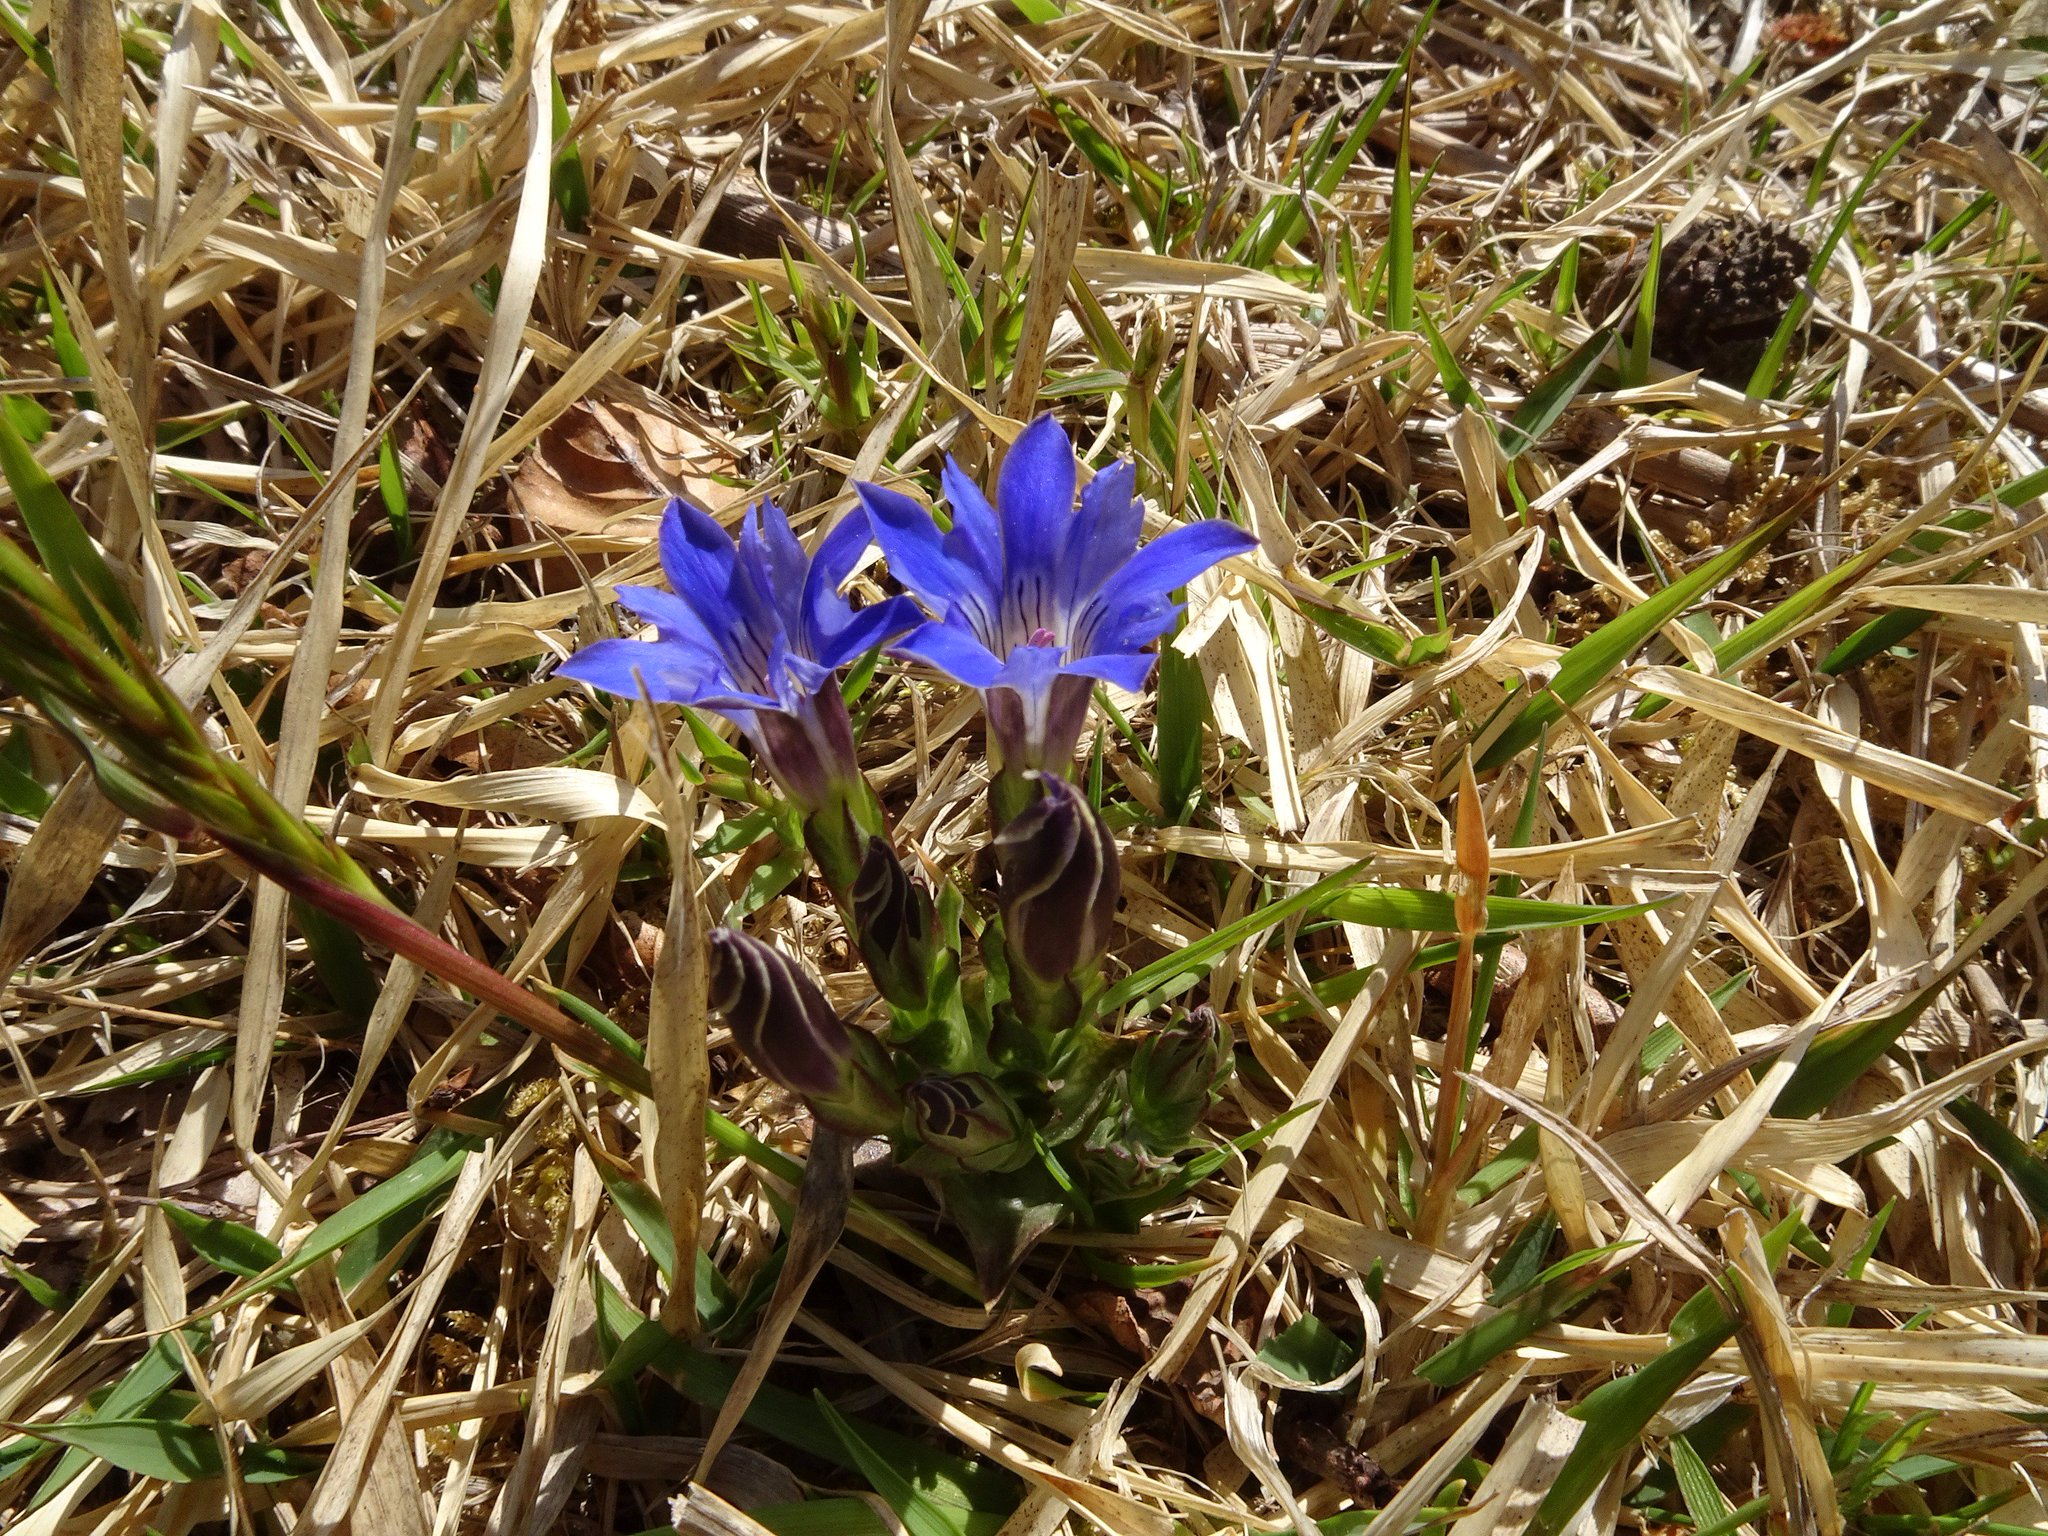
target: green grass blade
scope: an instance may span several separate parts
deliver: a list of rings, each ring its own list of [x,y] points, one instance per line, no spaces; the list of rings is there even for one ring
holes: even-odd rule
[[[1961,1097],[1947,1105],[1948,1110],[1963,1126],[1977,1146],[2009,1176],[2037,1220],[2048,1219],[2048,1164],[2003,1122],[1973,1100]]]
[[[84,527],[71,502],[35,458],[6,413],[0,411],[0,475],[4,475],[44,567],[94,632],[116,651],[122,649],[123,638],[139,636],[143,630],[136,609]]]
[[[167,1200],[159,1206],[173,1227],[184,1237],[197,1255],[224,1272],[247,1278],[262,1275],[282,1262],[283,1255],[275,1243],[252,1228],[221,1218],[207,1218]]]
[[[1139,997],[1183,976],[1202,976],[1228,950],[1293,918],[1316,910],[1353,878],[1363,866],[1363,860],[1273,904],[1261,908],[1130,975],[1098,996],[1093,1009],[1097,1017],[1112,1015]]]
[[[1337,893],[1319,908],[1321,916],[1381,928],[1423,932],[1456,932],[1453,896],[1448,892],[1377,886],[1354,886]],[[1489,896],[1487,900],[1487,933],[1523,932],[1560,927],[1582,927],[1639,915],[1662,904],[1657,902],[1620,906],[1560,903],[1528,898]]]
[[[1683,612],[1777,538],[1789,522],[1789,514],[1781,514],[1640,604],[1629,609],[1563,654],[1551,683],[1524,702],[1519,711],[1485,749],[1476,765],[1481,770],[1496,768],[1511,760],[1618,668],[1636,650],[1668,622]]]
[[[1601,366],[1612,344],[1615,328],[1605,325],[1592,334],[1530,392],[1500,434],[1501,450],[1511,462],[1533,447],[1549,431]]]
[[[365,1236],[422,1201],[430,1201],[452,1184],[466,1159],[483,1144],[479,1137],[440,1129],[432,1134],[404,1168],[320,1223],[289,1256],[233,1291],[224,1304],[235,1302],[263,1290],[272,1289],[320,1259]]]
[[[1404,101],[1391,195],[1387,257],[1386,315],[1388,328],[1399,333],[1414,329],[1414,193],[1410,152],[1410,121],[1411,103]]]
[[[1673,1347],[1640,1370],[1597,1387],[1569,1411],[1586,1425],[1528,1528],[1532,1536],[1559,1536],[1570,1520],[1599,1487],[1621,1456],[1633,1454],[1640,1434],[1651,1419],[1737,1329],[1737,1322],[1723,1307],[1716,1292],[1711,1288],[1701,1291],[1677,1313],[1671,1331]]]
[[[1662,254],[1662,227],[1660,223],[1652,229],[1650,248],[1637,301],[1633,328],[1628,342],[1624,348],[1621,365],[1621,382],[1624,388],[1638,388],[1646,381],[1652,350]]]
[[[1873,160],[1838,212],[1810,265],[1807,284],[1789,305],[1751,377],[1746,392],[1751,399],[1769,398],[1776,393],[1793,339],[1813,306],[1812,287],[1825,271],[1837,246],[1851,227],[1871,187],[1922,128],[1917,121]]]
[[[1162,807],[1169,823],[1185,823],[1200,793],[1209,713],[1208,695],[1197,663],[1176,651],[1169,641],[1161,646],[1155,708],[1156,734],[1154,752]]]

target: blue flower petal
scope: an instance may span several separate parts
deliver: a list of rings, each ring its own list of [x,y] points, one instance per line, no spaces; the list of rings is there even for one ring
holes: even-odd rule
[[[820,540],[812,556],[803,586],[803,602],[806,626],[825,614],[839,620],[847,610],[847,606],[839,596],[839,589],[873,541],[872,525],[864,508],[855,507],[830,527]]]
[[[851,613],[845,624],[814,640],[813,658],[824,667],[836,668],[856,659],[875,647],[888,644],[925,622],[923,615],[907,597],[893,597]]]
[[[899,641],[892,648],[895,655],[923,662],[948,675],[964,685],[981,690],[994,685],[1005,670],[1003,663],[981,642],[969,625],[955,616],[941,622],[928,622]]]
[[[558,666],[555,673],[630,700],[641,696],[643,679],[646,696],[653,701],[692,704],[699,702],[709,689],[724,682],[723,676],[676,647],[619,639],[604,639],[585,646]]]
[[[1149,652],[1112,652],[1071,659],[1063,663],[1062,672],[1066,675],[1084,676],[1111,684],[1127,692],[1136,693],[1144,690],[1157,657]]]
[[[1056,647],[1020,645],[1009,651],[994,685],[1012,689],[1026,700],[1028,712],[1043,700],[1059,677],[1069,669]]]
[[[724,649],[720,636],[710,633],[695,608],[671,592],[657,588],[623,585],[616,589],[616,596],[620,604],[641,619],[656,626],[664,642],[673,641],[696,647],[716,658],[724,658]]]
[[[737,620],[726,597],[736,570],[737,556],[732,536],[708,513],[678,498],[669,503],[661,523],[659,541],[662,566],[672,588],[697,607],[706,629],[714,635]]]
[[[1258,546],[1255,536],[1222,520],[1208,520],[1173,529],[1141,549],[1101,587],[1097,599],[1108,605],[1125,605],[1161,598],[1221,561],[1250,552]]]
[[[1071,647],[1075,655],[1086,655],[1138,651],[1160,637],[1182,613],[1184,605],[1165,598],[1111,607],[1092,604],[1076,628]]]
[[[1145,643],[1134,635],[1143,632],[1147,640],[1157,635],[1172,618],[1166,595],[1222,560],[1249,552],[1257,543],[1251,535],[1227,523],[1213,519],[1173,530],[1146,546],[1101,586],[1076,620],[1068,643],[1079,654]]]
[[[1006,554],[1002,530],[995,512],[979,487],[962,472],[949,454],[942,463],[941,482],[951,520],[951,530],[945,537],[946,552],[976,571],[989,614],[993,615],[995,604],[992,598],[999,588]]]
[[[1006,454],[998,477],[997,496],[1008,575],[1014,580],[1023,564],[1034,564],[1051,571],[1060,555],[1073,513],[1077,468],[1070,439],[1052,416],[1038,416],[1026,427]]]
[[[1081,492],[1079,510],[1067,528],[1061,549],[1062,601],[1069,622],[1085,602],[1115,571],[1133,557],[1142,528],[1143,506],[1135,497],[1135,471],[1130,461],[1119,461],[1099,473]]]
[[[802,590],[808,570],[809,560],[779,506],[772,501],[763,501],[756,509],[759,533],[766,552],[776,592],[794,594]]]
[[[984,585],[978,572],[943,548],[942,537],[928,510],[907,496],[880,486],[862,482],[856,484],[856,491],[871,521],[874,538],[888,560],[891,573],[932,611],[942,613],[959,604],[985,597]]]

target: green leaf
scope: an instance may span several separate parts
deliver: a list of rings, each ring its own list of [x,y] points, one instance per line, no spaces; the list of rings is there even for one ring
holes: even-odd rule
[[[1228,950],[1301,914],[1312,911],[1353,878],[1363,866],[1362,861],[1280,901],[1260,909],[1143,968],[1101,993],[1093,1004],[1096,1017],[1112,1015],[1136,999],[1186,975],[1201,976]]]
[[[77,380],[89,377],[90,365],[77,340],[61,290],[52,276],[47,271],[43,275],[43,287],[46,306],[51,322],[51,347],[66,375]],[[96,396],[90,389],[80,388],[73,391],[74,401],[81,410],[96,410]],[[0,11],[5,9],[4,0],[0,0]]]
[[[1574,1278],[1576,1271],[1614,1251],[1611,1247],[1577,1253],[1544,1273],[1536,1283],[1419,1365],[1415,1374],[1441,1389],[1465,1380],[1535,1331],[1576,1310],[1608,1283],[1604,1275],[1586,1281]]]
[[[1058,1223],[1070,1206],[1048,1168],[1033,1163],[1011,1172],[963,1174],[945,1179],[939,1187],[947,1213],[962,1234],[985,1295],[999,1295],[1029,1247]]]
[[[676,1274],[677,1256],[675,1237],[654,1191],[612,1166],[608,1159],[599,1158],[597,1162],[599,1175],[613,1203],[627,1220],[664,1281],[672,1284]]]
[[[1313,1315],[1305,1315],[1273,1338],[1258,1353],[1258,1360],[1278,1372],[1304,1384],[1319,1385],[1340,1378],[1358,1359],[1358,1349]]]
[[[1304,185],[1318,198],[1327,199],[1336,191],[1364,149],[1385,110],[1406,79],[1413,54],[1432,21],[1438,0],[1430,0],[1398,59],[1367,106],[1348,127],[1344,141],[1325,158],[1304,161]],[[1270,201],[1230,249],[1230,260],[1262,269],[1269,266],[1281,245],[1295,241],[1311,223],[1310,199],[1305,196],[1290,196]],[[1338,125],[1333,117],[1330,132]]]
[[[2037,1220],[2048,1219],[2048,1164],[2002,1121],[1971,1099],[1959,1098],[1947,1105],[1949,1113],[1959,1121],[1979,1148],[2009,1176]]]
[[[291,903],[294,922],[304,938],[318,978],[343,1016],[359,1027],[367,1024],[381,991],[380,980],[372,968],[361,936],[332,916],[296,898]]]
[[[1687,1512],[1697,1526],[1705,1526],[1725,1518],[1731,1507],[1715,1482],[1710,1470],[1684,1434],[1672,1436],[1669,1447],[1673,1469]]]
[[[1725,1311],[1714,1288],[1709,1287],[1696,1294],[1675,1316],[1671,1330],[1672,1348],[1639,1370],[1596,1387],[1568,1412],[1586,1425],[1528,1528],[1532,1536],[1556,1536],[1602,1483],[1617,1460],[1634,1452],[1641,1432],[1658,1411],[1736,1331],[1737,1321]]]
[[[762,838],[782,831],[787,819],[780,807],[758,807],[739,815],[726,818],[699,845],[697,850],[699,857],[715,857],[744,850]]]
[[[62,1311],[67,1303],[63,1293],[47,1282],[0,1255],[0,1266],[34,1303],[49,1311]]]
[[[1779,1094],[1771,1112],[1788,1120],[1816,1116],[1890,1049],[1933,1000],[1933,992],[1924,992],[1893,1011],[1826,1031],[1817,1036]]]
[[[136,1417],[17,1426],[22,1432],[52,1443],[69,1446],[130,1473],[170,1483],[190,1483],[222,1476],[223,1466],[213,1430],[167,1418]],[[277,1483],[306,1477],[318,1471],[320,1459],[257,1443],[237,1449],[240,1476],[249,1483]]]
[[[1843,203],[1820,246],[1816,250],[1804,286],[1787,309],[1751,377],[1746,392],[1751,399],[1769,398],[1778,387],[1793,338],[1813,305],[1813,287],[1827,268],[1834,250],[1854,223],[1862,204],[1875,182],[1924,126],[1917,120],[1873,160]]]
[[[718,735],[708,722],[696,710],[685,707],[683,714],[699,753],[702,766],[706,772],[731,775],[743,780],[751,777],[752,767],[748,760]]]
[[[1511,462],[1533,447],[1548,432],[1599,369],[1613,341],[1614,326],[1601,326],[1528,394],[1498,437],[1504,454]]]
[[[742,890],[723,919],[728,923],[734,923],[766,906],[799,878],[806,868],[806,854],[802,847],[786,846],[754,869]]]
[[[411,561],[414,545],[410,506],[402,469],[392,435],[388,431],[380,438],[378,454],[380,496],[385,508],[387,518],[398,545],[401,562]]]
[[[1126,1199],[1100,1202],[1098,1208],[1103,1230],[1134,1230],[1146,1214],[1175,1202],[1225,1165],[1232,1158],[1257,1147],[1285,1126],[1317,1106],[1312,1102],[1298,1105],[1215,1148],[1192,1157],[1178,1168],[1172,1178],[1159,1190]],[[1193,1261],[1189,1274],[1208,1266],[1209,1260]]]
[[[891,1530],[865,1501],[851,1497],[834,1497],[808,1500],[804,1502],[756,1506],[747,1511],[751,1518],[778,1536],[891,1536]]]
[[[550,986],[542,989],[566,1012],[591,1029],[614,1048],[636,1062],[645,1062],[644,1045],[630,1035],[604,1012],[585,1000],[566,990]]]
[[[169,1483],[188,1483],[219,1476],[223,1467],[212,1431],[169,1420],[146,1418],[127,1418],[44,1424],[22,1424],[20,1430],[39,1439],[73,1448],[127,1472]]]
[[[73,504],[35,458],[6,414],[0,411],[0,473],[4,475],[44,567],[73,604],[82,620],[103,640],[118,650],[143,631],[137,612],[78,517]]]
[[[183,1362],[175,1334],[158,1335],[134,1366],[119,1376],[97,1399],[90,1411],[66,1416],[65,1425],[83,1425],[101,1421],[120,1422],[142,1418],[154,1403],[185,1376]],[[48,1501],[93,1464],[95,1454],[74,1445],[67,1447],[38,1488],[30,1507],[36,1507]],[[205,1347],[204,1332],[188,1329],[185,1341],[196,1351]]]
[[[1898,607],[1869,621],[1852,632],[1822,659],[1820,670],[1830,676],[1839,676],[1902,643],[1936,616],[1932,611]]]
[[[1525,700],[1508,725],[1488,745],[1475,766],[1482,770],[1500,767],[1539,739],[1543,732],[1596,687],[1666,623],[1683,612],[1777,538],[1791,520],[1788,512],[1770,520],[1675,582],[1620,615],[1565,652],[1549,685]]]
[[[32,820],[39,820],[47,811],[53,797],[51,793],[33,774],[32,744],[28,730],[23,726],[9,732],[4,748],[0,746],[0,810]]]
[[[1650,247],[1638,297],[1634,325],[1622,359],[1621,382],[1624,388],[1637,388],[1646,381],[1651,356],[1662,254],[1662,224],[1653,226]]]
[[[0,396],[0,411],[4,411],[23,440],[31,446],[47,434],[52,424],[51,416],[34,397],[26,394],[8,393]]]
[[[1490,409],[1471,383],[1445,339],[1424,310],[1417,308],[1414,320],[1424,336],[1446,395],[1452,404],[1472,410],[1488,421],[1492,419]]]
[[[1155,697],[1156,738],[1154,750],[1161,802],[1168,820],[1176,824],[1185,822],[1201,789],[1206,727],[1209,721],[1209,701],[1198,664],[1175,649],[1170,642],[1162,643]]]
[[[1459,1190],[1459,1199],[1468,1204],[1474,1204],[1491,1196],[1535,1164],[1538,1154],[1539,1138],[1534,1128],[1529,1127],[1518,1133],[1495,1158],[1480,1168]]]
[[[1073,1250],[1080,1263],[1095,1277],[1127,1289],[1164,1286],[1199,1274],[1213,1266],[1217,1260],[1207,1257],[1173,1263],[1142,1264],[1117,1262],[1105,1259],[1088,1248]]]
[[[1324,631],[1353,649],[1389,665],[1401,665],[1407,649],[1407,637],[1400,631],[1388,625],[1357,618],[1339,609],[1323,604],[1303,601],[1300,605],[1302,615]]]
[[[394,1242],[424,1218],[425,1210],[455,1179],[468,1157],[483,1144],[480,1137],[439,1129],[431,1134],[404,1168],[320,1223],[290,1255],[236,1289],[227,1300],[234,1302],[275,1287],[322,1258],[367,1236],[377,1240],[369,1251],[380,1261]]]
[[[1449,892],[1375,886],[1353,886],[1333,894],[1319,909],[1322,916],[1379,928],[1426,932],[1456,932],[1455,899]],[[1528,898],[1488,896],[1486,932],[1511,933],[1563,927],[1583,927],[1642,914],[1663,904],[1659,901],[1620,906],[1568,904]]]
[[[889,1458],[867,1442],[862,1432],[835,1410],[822,1392],[813,1392],[813,1402],[862,1474],[902,1521],[909,1536],[968,1536],[972,1528],[963,1511],[937,1504],[904,1478]]]
[[[590,195],[583,161],[576,141],[569,137],[572,122],[558,76],[552,80],[552,134],[559,146],[552,162],[550,188],[565,227],[580,233],[587,227],[590,209]]]
[[[649,1367],[658,1368],[690,1401],[713,1410],[723,1403],[737,1379],[737,1363],[696,1348],[640,1313],[600,1277],[596,1277],[599,1316],[621,1342],[603,1373],[606,1385]],[[1017,1503],[1017,1485],[1011,1474],[990,1463],[978,1463],[881,1428],[862,1426],[862,1438],[933,1503],[954,1508],[989,1522],[976,1531],[992,1531]],[[859,1467],[812,1400],[770,1383],[759,1387],[742,1420],[751,1428],[844,1468]]]
[[[1387,247],[1386,317],[1388,329],[1399,333],[1414,329],[1414,195],[1410,147],[1410,117],[1412,101],[1404,101],[1393,173]]]
[[[259,1276],[282,1262],[282,1252],[273,1241],[251,1228],[222,1218],[207,1218],[168,1200],[159,1203],[164,1215],[185,1238],[198,1256],[227,1273],[245,1277]]]

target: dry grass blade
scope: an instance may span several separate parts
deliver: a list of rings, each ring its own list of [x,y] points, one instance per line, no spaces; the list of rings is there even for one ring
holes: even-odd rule
[[[197,721],[186,761],[247,772],[361,864],[364,888],[309,912],[220,844],[127,819],[99,792],[45,655],[0,657],[28,691],[0,707],[0,1525],[25,1532],[860,1533],[1689,1531],[1994,1536],[2043,1527],[2048,1048],[2048,422],[2038,321],[2048,224],[2037,5],[1570,0],[1148,6],[1129,0],[446,4],[0,4],[0,529],[94,625],[121,627]],[[979,480],[1043,411],[1070,431],[1089,482],[1128,459],[1151,536],[1217,516],[1256,533],[1258,551],[1198,575],[1146,690],[1102,689],[1076,773],[1117,841],[1124,884],[1100,996],[1136,1060],[1203,1002],[1228,1026],[1235,1067],[1158,1210],[1069,1196],[1003,1296],[983,1306],[959,1211],[878,1142],[850,1147],[749,1062],[709,1008],[706,931],[733,924],[804,961],[854,1028],[887,1012],[741,731],[588,692],[555,664],[638,623],[619,591],[659,581],[655,514],[680,491],[729,525],[771,495],[812,548],[872,479],[943,507],[947,455]],[[965,933],[965,996],[1001,991],[980,706],[930,670],[884,659],[849,690],[859,749],[899,852]],[[902,590],[906,573],[871,557],[844,584],[857,608]],[[1053,1183],[1083,1154],[1045,1133]]]

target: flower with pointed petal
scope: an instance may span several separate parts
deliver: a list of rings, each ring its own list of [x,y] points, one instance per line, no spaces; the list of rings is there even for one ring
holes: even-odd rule
[[[998,767],[1005,775],[1068,769],[1095,681],[1134,691],[1143,687],[1155,658],[1146,648],[1169,628],[1180,611],[1170,594],[1200,573],[1257,545],[1252,535],[1217,519],[1179,527],[1139,549],[1142,516],[1132,465],[1121,461],[1099,474],[1075,497],[1077,466],[1070,440],[1050,416],[1029,424],[1007,454],[997,481],[994,507],[949,457],[941,474],[953,525],[942,533],[928,509],[899,492],[863,482],[855,486],[893,573],[936,617],[896,643],[894,653],[926,663],[982,693]]]
[[[808,557],[773,502],[749,509],[736,542],[711,515],[677,498],[666,509],[660,531],[661,562],[673,591],[637,586],[618,587],[619,601],[657,630],[653,642],[607,638],[586,646],[557,669],[561,674],[622,697],[691,705],[723,714],[748,734],[783,793],[808,812],[863,795],[849,720],[833,671],[911,629],[921,617],[907,599],[894,597],[856,612],[837,590],[871,540],[868,518],[859,510],[838,522]]]

